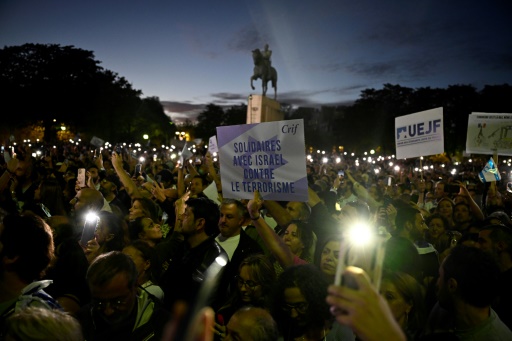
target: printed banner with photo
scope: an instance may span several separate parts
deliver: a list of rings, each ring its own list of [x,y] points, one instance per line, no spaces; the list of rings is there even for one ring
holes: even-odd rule
[[[223,197],[237,199],[252,199],[257,189],[264,199],[281,201],[300,201],[304,202],[308,200],[308,188],[306,172],[304,129],[303,119],[231,126],[217,127],[217,141],[219,150],[220,170],[222,185]]]
[[[466,144],[466,152],[476,154],[492,154],[496,151],[499,155],[512,155],[512,114],[504,113],[472,113],[468,118],[468,124]]]
[[[395,118],[395,130],[396,152],[396,158],[399,159],[409,158],[432,155],[444,153],[443,116],[443,107],[428,110]]]

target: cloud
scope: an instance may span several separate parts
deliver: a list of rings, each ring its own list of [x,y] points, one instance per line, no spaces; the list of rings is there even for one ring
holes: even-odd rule
[[[230,101],[241,101],[239,100],[246,101],[248,96],[240,94],[236,93],[231,93],[224,92],[220,93],[215,93],[211,94],[211,97],[216,98],[223,100]]]

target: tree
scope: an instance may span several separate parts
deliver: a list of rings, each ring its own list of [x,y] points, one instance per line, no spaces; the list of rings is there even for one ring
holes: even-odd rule
[[[6,47],[0,50],[0,90],[4,96],[3,109],[6,114],[3,124],[11,129],[24,126],[33,122],[43,120],[45,130],[45,139],[49,140],[56,135],[56,130],[63,124],[73,131],[85,137],[96,135],[113,142],[132,137],[134,133],[157,122],[159,126],[168,126],[170,121],[164,113],[158,99],[141,100],[141,91],[134,89],[128,81],[114,72],[100,67],[101,62],[94,59],[94,53],[71,46],[62,46],[55,44],[27,44],[20,46]],[[157,133],[169,133],[166,128]]]
[[[234,106],[226,110],[219,106],[214,104],[209,104],[204,111],[200,113],[197,119],[197,124],[195,128],[195,137],[199,138],[206,139],[216,134],[216,127],[223,126],[244,124],[246,120],[247,105]]]

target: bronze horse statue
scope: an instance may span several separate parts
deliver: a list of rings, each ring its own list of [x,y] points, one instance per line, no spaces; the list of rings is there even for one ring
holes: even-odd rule
[[[265,61],[264,57],[259,49],[252,50],[252,54],[254,63],[254,68],[252,77],[250,79],[251,87],[254,91],[255,87],[253,85],[253,80],[262,79],[262,95],[265,96],[267,91],[268,85],[267,86],[268,81],[272,81],[272,86],[274,89],[274,100],[277,96],[277,72],[275,68],[268,65],[269,63]]]

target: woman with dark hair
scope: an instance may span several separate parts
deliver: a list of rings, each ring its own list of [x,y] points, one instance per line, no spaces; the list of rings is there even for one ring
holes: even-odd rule
[[[215,325],[216,335],[225,335],[226,328],[225,327],[235,312],[239,309],[245,306],[252,306],[267,309],[270,307],[270,295],[276,280],[276,276],[274,268],[266,256],[258,254],[253,254],[244,259],[239,267],[238,275],[235,276],[236,282],[236,288],[228,299],[217,312]]]
[[[339,256],[339,252],[342,236],[340,235],[331,235],[325,239],[321,248],[320,247],[315,258],[315,263],[319,268],[322,272],[329,283],[334,283],[334,280],[338,263]]]
[[[302,221],[292,220],[289,224],[281,237],[268,225],[259,212],[264,201],[260,198],[256,198],[249,201],[247,205],[249,216],[266,246],[274,258],[273,264],[278,275],[285,269],[290,266],[300,264],[306,264],[312,261],[313,256],[307,256],[307,250],[310,250],[314,240],[314,236],[311,228],[307,223]],[[255,193],[255,198],[259,195]]]
[[[116,215],[110,212],[100,211],[98,215],[94,237],[95,238],[87,242],[87,246],[85,251],[89,262],[92,262],[98,255],[112,251],[121,251],[124,246],[124,235],[120,218]]]
[[[333,319],[326,301],[328,283],[320,271],[312,264],[288,267],[281,275],[276,284],[273,297],[271,311],[272,315],[280,329],[284,341],[297,340],[354,340],[354,336],[351,330],[347,327],[332,323]]]
[[[137,280],[138,286],[161,301],[163,301],[164,295],[163,291],[160,286],[156,285],[154,280],[155,276],[156,253],[153,247],[145,241],[141,240],[135,240],[133,243],[123,248],[122,252],[130,257],[134,262],[139,274]]]
[[[146,217],[151,218],[154,222],[158,220],[158,208],[156,204],[150,199],[146,198],[135,198],[132,203],[132,207],[129,209],[128,220],[132,221],[140,217]]]
[[[442,198],[438,203],[437,207],[435,209],[434,213],[437,213],[443,216],[448,220],[449,224],[446,229],[452,229],[453,225],[454,227],[453,216],[454,203],[451,199],[447,198]]]
[[[424,303],[425,297],[425,293],[423,288],[414,277],[402,272],[384,272],[380,289],[380,293],[386,300],[395,319],[411,341],[418,337],[425,325],[426,321],[426,312]]]
[[[39,185],[36,189],[34,193],[34,200],[35,204],[33,208],[38,207],[33,211],[42,217],[46,218],[50,215],[58,215],[62,216],[67,214],[67,210],[65,206],[64,198],[62,189],[58,181],[54,179],[44,179]]]
[[[426,235],[427,241],[432,244],[439,254],[443,253],[447,249],[451,246],[450,244],[453,237],[457,237],[454,239],[460,239],[461,235],[459,232],[454,231],[450,231],[450,224],[447,218],[439,213],[435,213],[426,218],[426,223],[429,229]]]
[[[156,224],[151,218],[147,217],[139,217],[129,223],[129,234],[130,240],[134,241],[138,239],[146,242],[153,247],[162,240],[163,234],[161,229],[160,224]]]

